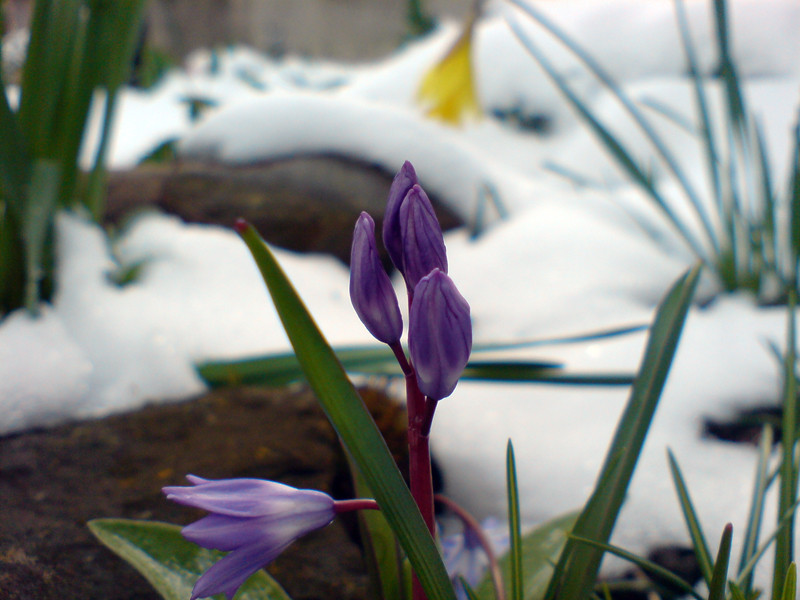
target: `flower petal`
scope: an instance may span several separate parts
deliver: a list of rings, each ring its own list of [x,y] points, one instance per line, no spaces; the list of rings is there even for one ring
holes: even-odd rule
[[[301,510],[329,507],[332,511],[333,501],[327,494],[314,490],[299,490],[290,486],[271,481],[244,478],[219,480],[206,480],[199,478],[192,478],[193,486],[169,486],[162,489],[167,498],[181,504],[192,506],[223,515],[243,517],[254,517],[279,514]]]
[[[235,517],[216,514],[211,514],[183,528],[181,532],[184,538],[191,542],[206,548],[224,551],[231,551],[241,547],[257,543],[266,546],[263,528],[254,527],[255,518]]]
[[[229,600],[231,600],[240,586],[253,574],[261,568],[274,560],[290,543],[286,543],[283,547],[263,547],[256,545],[243,547],[229,554],[210,567],[196,582],[193,588],[191,599],[203,598],[223,592]]]
[[[403,273],[409,291],[413,291],[419,281],[436,268],[447,274],[448,265],[442,231],[434,210],[428,196],[419,185],[414,185],[408,192],[400,207],[399,215],[403,254]]]
[[[355,226],[351,253],[350,274],[350,294],[352,303],[360,319],[375,338],[387,344],[399,342],[403,329],[403,324],[397,298],[390,280],[381,263],[377,250],[374,232],[374,221],[368,213],[362,212]]]
[[[437,269],[422,279],[416,286],[409,316],[409,348],[419,387],[426,396],[439,400],[451,394],[468,361],[472,345],[472,331],[469,305],[448,276]]]
[[[395,267],[402,273],[404,272],[403,261],[403,245],[400,228],[400,207],[408,192],[419,181],[414,169],[410,162],[406,161],[395,176],[390,189],[382,230],[383,243]]]

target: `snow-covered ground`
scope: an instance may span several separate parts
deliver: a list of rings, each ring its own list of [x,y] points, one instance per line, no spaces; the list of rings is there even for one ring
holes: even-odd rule
[[[197,55],[184,70],[173,72],[152,92],[126,91],[119,108],[110,160],[112,167],[127,168],[161,142],[178,137],[183,154],[243,162],[322,152],[354,157],[395,170],[407,159],[413,162],[424,186],[470,220],[484,189],[491,189],[511,214],[473,241],[462,231],[447,235],[451,274],[472,307],[476,342],[527,340],[648,322],[662,293],[695,259],[643,196],[622,177],[509,30],[507,18],[529,29],[580,93],[643,158],[651,152],[608,95],[560,48],[518,11],[498,1],[477,26],[473,48],[478,91],[486,112],[545,117],[551,125],[546,133],[536,133],[488,116],[455,128],[426,118],[414,99],[421,78],[459,34],[457,24],[445,23],[432,35],[373,65],[315,64],[291,57],[278,62],[239,47],[221,51],[213,73],[209,56]],[[246,248],[231,231],[153,215],[142,218],[111,244],[100,229],[71,214],[58,217],[58,287],[54,301],[36,321],[19,311],[0,322],[0,434],[132,409],[152,400],[183,399],[204,389],[192,366],[201,361],[285,350],[288,344]],[[708,535],[714,541],[728,520],[735,524],[734,542],[741,542],[755,464],[755,449],[701,437],[704,419],[729,416],[746,407],[777,403],[781,372],[768,344],[785,345],[786,310],[760,307],[747,294],[721,295],[711,276],[703,280],[613,542],[636,552],[688,539],[668,473],[666,447],[674,449]],[[624,388],[599,389],[461,382],[453,396],[441,403],[434,423],[433,448],[443,468],[448,492],[481,517],[505,512],[504,445],[510,436],[516,447],[524,515],[528,525],[580,506],[591,488],[628,391]],[[590,50],[636,100],[654,98],[693,119],[690,88],[671,3],[667,0],[543,1],[539,7]],[[730,2],[733,45],[748,102],[761,121],[777,183],[786,181],[800,86],[800,5],[792,0],[734,0]],[[371,340],[349,305],[347,270],[331,258],[277,253],[331,343],[366,343]],[[617,338],[528,349],[523,356],[563,361],[570,370],[634,372],[641,356],[645,332]],[[699,142],[669,120],[651,114],[694,181],[704,184]],[[716,68],[710,1],[689,0],[687,9],[705,74]],[[144,261],[140,279],[122,288],[110,284],[108,273]],[[189,119],[185,98],[204,97],[216,103],[197,124]],[[553,163],[606,186],[582,188],[544,167]],[[679,212],[686,210],[669,179],[659,183]],[[662,239],[657,245],[631,215],[646,219]],[[713,112],[719,113],[719,84],[708,80]]]

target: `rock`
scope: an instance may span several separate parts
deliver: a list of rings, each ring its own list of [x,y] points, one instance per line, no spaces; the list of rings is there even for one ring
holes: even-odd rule
[[[293,251],[329,253],[348,264],[354,224],[361,211],[371,212],[376,221],[376,229],[379,233],[389,189],[393,175],[371,166],[337,157],[297,157],[274,163],[232,167],[219,164],[181,163],[167,166],[147,165],[132,171],[112,172],[109,178],[106,222],[118,225],[138,209],[155,208],[177,215],[187,221],[231,226],[239,216],[251,222],[268,242]],[[432,201],[444,230],[462,225],[460,219],[433,197]]]

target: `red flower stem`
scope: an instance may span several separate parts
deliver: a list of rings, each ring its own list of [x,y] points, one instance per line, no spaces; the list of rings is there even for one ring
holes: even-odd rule
[[[423,434],[427,437],[429,436],[436,407],[439,401],[426,396],[424,406],[424,412],[421,430]]]
[[[414,376],[406,378],[407,389],[409,426],[408,430],[409,450],[409,471],[410,489],[431,535],[435,535],[433,492],[429,437],[423,429],[426,417],[425,410],[425,398],[419,390]]]
[[[338,500],[334,502],[334,512],[337,514],[359,510],[380,510],[376,501],[372,499],[351,499],[349,500]]]
[[[408,361],[401,345],[398,341],[393,344],[390,344],[390,348],[393,352],[400,366],[403,373],[406,377],[414,373],[413,369]]]
[[[409,457],[409,472],[410,490],[431,536],[435,536],[434,504],[429,439],[428,433],[432,416],[426,409],[426,398],[419,389],[415,373],[398,343],[391,346],[405,376],[407,401]],[[426,596],[415,574],[412,580],[412,600],[426,600]]]

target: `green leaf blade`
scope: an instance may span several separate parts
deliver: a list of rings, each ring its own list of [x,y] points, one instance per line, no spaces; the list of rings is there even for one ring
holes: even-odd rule
[[[561,553],[578,516],[578,512],[572,512],[554,518],[539,525],[528,533],[522,536],[522,563],[524,596],[525,600],[539,600],[543,598],[558,558]],[[490,574],[486,574],[476,590],[481,600],[494,600],[494,589]],[[498,560],[505,581],[511,581],[511,554],[507,553]]]
[[[700,267],[695,266],[675,283],[659,306],[638,374],[632,388],[630,397],[617,429],[597,483],[573,530],[573,535],[603,543],[609,540],[656,408],[670,367],[699,277]],[[548,600],[583,600],[589,596],[596,580],[603,551],[597,548],[579,545],[571,539],[567,544],[557,565],[546,596]]]
[[[121,519],[96,519],[88,523],[89,529],[101,542],[139,571],[165,600],[187,600],[198,577],[222,557],[224,553],[203,548],[185,540],[181,535],[179,526],[158,522]],[[260,569],[241,586],[235,600],[291,600],[281,586],[265,572]]]

